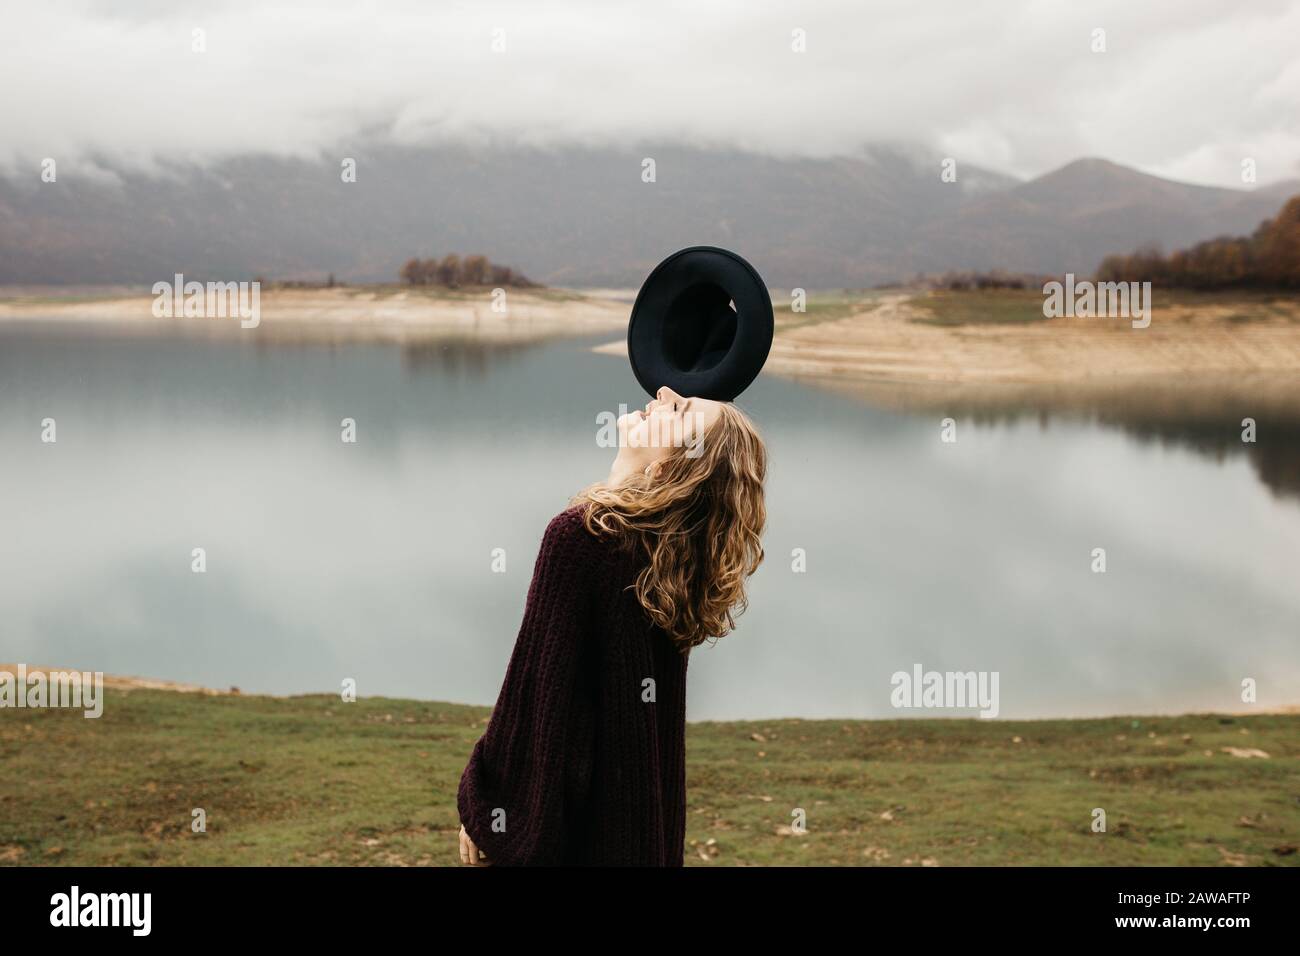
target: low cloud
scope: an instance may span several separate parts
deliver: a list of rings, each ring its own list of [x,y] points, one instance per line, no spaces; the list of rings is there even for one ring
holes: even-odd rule
[[[327,4],[271,2],[92,2],[33,3],[8,11],[0,45],[0,83],[5,91],[0,169],[34,171],[42,157],[57,158],[61,170],[103,162],[147,169],[159,162],[205,162],[238,154],[344,155],[376,140],[616,145],[642,141],[731,146],[780,155],[827,156],[853,152],[869,142],[908,142],[943,156],[1024,176],[1036,175],[1081,156],[1101,156],[1175,179],[1239,186],[1242,159],[1255,159],[1261,183],[1300,175],[1300,64],[1294,50],[1300,31],[1300,0],[1257,0],[1245,6],[1202,0],[1133,4],[969,0],[947,3],[839,0],[809,4],[662,0],[652,5],[586,0],[549,4],[511,0],[488,4],[350,0]],[[792,51],[795,30],[806,31],[806,53]],[[1106,52],[1092,52],[1095,29],[1105,30]]]

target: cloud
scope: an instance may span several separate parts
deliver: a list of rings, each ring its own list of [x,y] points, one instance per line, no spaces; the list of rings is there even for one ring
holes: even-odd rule
[[[117,3],[85,1],[31,4],[9,11],[0,44],[0,82],[5,90],[0,168],[31,169],[47,155],[66,168],[98,159],[133,167],[253,153],[304,156],[336,153],[379,139],[415,142],[499,140],[527,144],[627,144],[642,141],[734,146],[781,155],[823,156],[850,153],[871,142],[912,142],[944,157],[1032,176],[1082,156],[1097,155],[1178,179],[1239,186],[1242,158],[1255,158],[1262,182],[1300,175],[1300,69],[1293,39],[1300,34],[1300,0],[1256,0],[1247,6],[1200,0],[1135,4],[1122,0],[1085,4],[1023,0],[762,2],[658,0],[655,4],[584,0],[545,4],[520,0],[480,3],[351,0],[311,4],[278,0]],[[806,31],[806,53],[791,50],[796,29]],[[1097,28],[1105,29],[1106,53],[1091,51]],[[206,51],[193,51],[197,29]]]

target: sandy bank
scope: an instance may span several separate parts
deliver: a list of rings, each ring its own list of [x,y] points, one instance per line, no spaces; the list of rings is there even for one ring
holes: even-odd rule
[[[1291,314],[1258,321],[1232,321],[1232,307],[1157,306],[1149,329],[1133,329],[1128,319],[1064,318],[1028,322],[950,325],[930,323],[908,293],[891,293],[868,302],[862,310],[841,319],[779,325],[766,370],[787,376],[834,379],[838,382],[989,385],[1015,386],[1113,383],[1124,378],[1227,374],[1300,374],[1300,302],[1291,302]],[[599,353],[626,354],[625,343],[617,340],[598,347]]]
[[[157,319],[152,313],[153,295],[128,294],[92,299],[63,296],[14,296],[0,299],[0,322],[29,320],[97,324],[107,332],[126,334],[172,333],[216,338],[239,337],[268,342],[420,342],[454,339],[517,343],[624,328],[630,307],[612,297],[555,290],[507,290],[504,312],[494,310],[491,290],[440,291],[395,287],[339,287],[327,289],[263,289],[260,298],[260,318],[255,328],[242,328],[239,318],[198,317]]]
[[[1233,373],[1300,373],[1300,306],[1291,317],[1245,322],[1231,321],[1231,307],[1156,306],[1150,328],[1134,329],[1128,319],[1062,318],[1030,322],[949,326],[927,323],[906,295],[888,295],[873,307],[844,319],[793,328],[776,337],[770,361],[773,370],[789,375],[829,375],[844,379],[983,384],[1077,383],[1134,376],[1174,376]]]

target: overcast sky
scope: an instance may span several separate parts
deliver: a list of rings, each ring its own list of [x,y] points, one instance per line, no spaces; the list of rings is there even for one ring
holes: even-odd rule
[[[1260,183],[1300,176],[1300,0],[1117,0],[1058,2],[1023,0],[825,0],[797,2],[754,0],[571,0],[286,2],[282,0],[30,0],[6,3],[0,26],[0,167],[21,172],[53,156],[62,174],[100,154],[117,163],[147,164],[156,158],[196,161],[242,153],[348,156],[349,145],[388,137],[405,141],[496,137],[509,142],[627,144],[670,141],[816,156],[848,153],[870,142],[914,142],[935,154],[1029,177],[1083,156],[1098,156],[1181,180],[1241,187],[1241,159],[1255,158]],[[806,53],[792,51],[794,30],[806,30]],[[1096,28],[1105,29],[1105,53],[1091,52]],[[193,52],[193,30],[203,29],[207,52]]]

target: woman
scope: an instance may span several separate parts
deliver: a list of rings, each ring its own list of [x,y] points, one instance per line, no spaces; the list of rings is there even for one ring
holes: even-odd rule
[[[534,570],[522,626],[487,730],[475,746],[458,788],[461,861],[476,865],[594,864],[683,865],[685,830],[685,678],[690,648],[728,633],[745,605],[744,581],[761,563],[766,455],[762,440],[748,418],[732,404],[681,396],[664,387],[645,408],[619,418],[619,450],[608,478],[579,493],[546,529]]]

